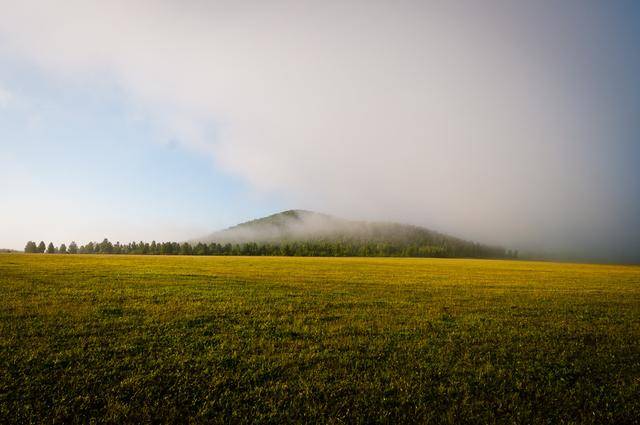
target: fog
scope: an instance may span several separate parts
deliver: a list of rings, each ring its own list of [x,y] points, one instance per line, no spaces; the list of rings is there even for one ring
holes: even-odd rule
[[[630,23],[596,2],[482,2],[371,1],[345,2],[65,1],[0,1],[0,49],[30,61],[61,79],[114,80],[127,96],[131,109],[151,120],[163,132],[186,147],[211,157],[212,164],[246,180],[255,191],[277,194],[294,208],[303,208],[355,219],[407,222],[473,240],[526,250],[558,253],[583,258],[640,260],[640,193],[635,165],[638,158],[638,81],[627,76],[640,73],[640,60],[625,53],[638,34],[627,32]]]
[[[418,236],[416,227],[395,223],[390,223],[346,220],[335,216],[303,210],[289,210],[266,217],[249,221],[211,234],[205,237],[191,242],[242,243],[252,242],[277,244],[286,241],[301,241],[305,242],[316,240],[341,241],[348,240],[357,241],[409,243],[414,240],[428,236],[440,236],[435,232],[426,232],[423,228]]]
[[[201,240],[205,242],[228,243],[266,242],[271,243],[278,243],[284,240],[311,240],[329,237],[335,235],[346,236],[354,232],[358,223],[352,222],[327,215],[306,211],[289,211],[262,219],[255,220],[215,232]]]

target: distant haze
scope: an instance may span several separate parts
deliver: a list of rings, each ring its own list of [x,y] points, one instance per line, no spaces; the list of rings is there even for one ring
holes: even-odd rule
[[[298,240],[302,241],[326,238],[335,235],[344,235],[354,230],[352,222],[336,218],[328,215],[305,211],[291,210],[264,218],[261,218],[247,222],[216,232],[199,239],[205,242],[227,243],[241,243],[254,242],[279,243]]]
[[[296,241],[302,242],[317,241],[341,241],[383,243],[396,243],[409,244],[413,242],[425,245],[431,243],[435,245],[446,239],[455,242],[462,242],[428,229],[396,223],[388,223],[347,220],[325,214],[302,210],[290,210],[242,223],[211,234],[193,241],[240,244],[250,242],[279,244]]]
[[[556,252],[583,258],[640,261],[640,37],[638,8],[629,2],[553,1],[345,1],[84,1],[0,0],[0,53],[19,56],[63,80],[114,81],[133,108],[176,144],[211,158],[212,166],[242,180],[257,194],[275,194],[287,208],[306,208],[352,219],[385,220],[415,224],[468,239],[524,250]],[[0,90],[0,105],[10,97]]]

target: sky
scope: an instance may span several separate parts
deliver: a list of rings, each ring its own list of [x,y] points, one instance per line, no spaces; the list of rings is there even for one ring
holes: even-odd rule
[[[0,247],[21,249],[27,240],[62,242],[98,240],[186,240],[253,218],[291,208],[303,208],[354,219],[397,221],[419,225],[466,238],[516,249],[607,261],[640,261],[640,4],[635,1],[349,1],[94,1],[0,1]]]

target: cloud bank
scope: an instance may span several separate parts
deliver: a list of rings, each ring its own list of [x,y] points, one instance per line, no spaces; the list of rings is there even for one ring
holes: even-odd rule
[[[610,99],[613,89],[601,82],[610,65],[606,51],[592,48],[605,40],[609,23],[596,6],[568,2],[562,7],[540,2],[527,6],[506,2],[309,2],[287,1],[264,2],[78,1],[0,1],[0,52],[29,60],[61,79],[94,81],[113,80],[123,89],[129,103],[174,139],[211,157],[217,166],[245,179],[258,190],[279,193],[294,206],[360,219],[406,221],[481,241],[528,249],[576,250],[580,253],[607,256],[638,246],[637,203],[625,203],[638,187],[619,177],[626,147],[616,143],[622,124]]]

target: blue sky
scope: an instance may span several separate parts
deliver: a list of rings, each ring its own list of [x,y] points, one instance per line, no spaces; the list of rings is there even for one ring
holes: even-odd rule
[[[640,4],[630,1],[455,2],[300,2],[218,1],[214,2],[34,0],[0,2],[0,198],[0,247],[21,248],[28,239],[67,241],[154,239],[182,240],[284,209],[304,208],[356,219],[387,220],[417,224],[470,239],[523,250],[548,251],[594,259],[640,260],[640,27]]]
[[[5,56],[0,62],[0,84],[7,97],[0,109],[0,168],[4,169],[3,206],[15,212],[4,221],[12,221],[10,229],[4,229],[2,243],[3,247],[22,248],[25,239],[52,239],[58,244],[75,238],[82,242],[107,237],[124,240],[137,239],[179,240],[200,235],[260,215],[271,213],[283,206],[274,197],[258,194],[239,179],[217,169],[214,165],[213,158],[186,148],[177,140],[162,134],[148,119],[133,110],[122,92],[108,81],[102,81],[99,85],[65,81],[53,78],[35,67]],[[20,216],[34,216],[23,210],[36,208],[40,215],[52,218],[20,222]],[[82,223],[79,229],[75,229],[74,222]]]

